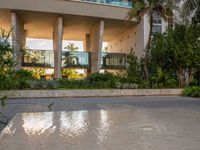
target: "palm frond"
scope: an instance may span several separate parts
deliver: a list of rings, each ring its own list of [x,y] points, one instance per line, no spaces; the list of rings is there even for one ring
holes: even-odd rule
[[[129,20],[130,20],[135,17],[139,17],[143,14],[142,13],[145,9],[146,5],[144,1],[145,0],[133,0],[133,4],[132,8],[128,11],[126,19],[127,18]]]
[[[194,12],[197,8],[198,6],[199,8],[198,4],[200,3],[200,0],[186,0],[183,5],[182,8],[182,12],[181,16],[184,18],[190,17]]]
[[[173,10],[178,10],[178,7],[174,5],[174,0],[146,0],[148,1],[140,0],[133,0],[136,2],[134,3],[133,1],[133,8],[131,9],[130,10],[127,15],[129,17],[127,17],[130,21],[133,17],[137,16],[142,17],[140,16],[144,16],[144,14],[147,14],[149,16],[153,16],[155,14],[159,14],[164,20],[168,20],[168,19],[173,17]]]

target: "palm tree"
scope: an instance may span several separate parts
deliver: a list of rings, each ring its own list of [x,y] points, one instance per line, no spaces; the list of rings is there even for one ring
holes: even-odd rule
[[[66,49],[71,52],[65,52],[64,54],[64,58],[63,58],[65,66],[66,65],[73,65],[78,64],[78,57],[76,56],[75,55],[73,52],[77,52],[79,49],[80,48],[76,47],[74,43],[69,43],[69,45],[68,45],[63,49]]]
[[[154,15],[158,15],[164,19],[166,21],[171,21],[173,16],[173,9],[177,8],[172,4],[174,4],[174,0],[133,0],[133,5],[129,12],[128,13],[128,19],[130,20],[134,17],[138,17],[140,21],[142,17],[146,14],[148,15],[150,28],[148,41],[144,51],[145,51],[144,60],[144,79],[148,80],[149,78],[148,66],[149,58],[149,53],[151,46],[152,35],[153,19]]]
[[[66,49],[72,52],[77,51],[80,49],[74,45],[76,44],[72,43],[68,43],[70,44],[63,48]]]
[[[200,0],[187,0],[183,3],[182,8],[182,17],[185,18],[190,17],[193,13],[194,15],[194,13],[200,6]]]

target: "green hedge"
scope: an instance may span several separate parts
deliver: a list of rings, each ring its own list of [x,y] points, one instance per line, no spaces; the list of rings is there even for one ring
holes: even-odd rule
[[[183,91],[183,95],[185,96],[198,97],[200,98],[200,86],[194,86],[190,87],[185,87]]]
[[[83,79],[66,79],[52,80],[36,79],[32,77],[31,72],[20,70],[20,71],[6,75],[5,77],[0,78],[0,88],[1,90],[22,89],[116,89],[114,88],[121,89],[135,89],[139,87],[137,84],[131,82],[127,77],[126,81],[124,76],[122,79],[122,77],[114,75],[110,73],[95,73],[90,75]]]

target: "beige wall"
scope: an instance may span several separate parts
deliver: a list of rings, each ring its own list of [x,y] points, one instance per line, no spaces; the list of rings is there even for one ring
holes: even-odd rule
[[[136,34],[135,27],[133,27],[131,28],[126,31],[110,42],[108,44],[108,51],[111,52],[127,53],[130,51],[131,47],[134,49],[135,49],[136,39]]]
[[[140,57],[144,54],[143,51],[144,50],[146,46],[148,41],[150,28],[149,23],[149,19],[147,15],[144,15],[144,16],[139,23],[128,29],[124,32],[118,35],[115,39],[111,40],[108,44],[108,51],[110,52],[129,53],[132,47],[135,52],[136,56]],[[163,19],[162,22],[162,31],[165,32],[168,24]]]
[[[110,42],[108,42],[108,52],[125,53],[129,53],[132,47],[135,52],[135,54],[139,57],[141,57],[143,53],[144,45],[144,23],[142,20],[140,24],[135,25],[119,35],[119,36]]]

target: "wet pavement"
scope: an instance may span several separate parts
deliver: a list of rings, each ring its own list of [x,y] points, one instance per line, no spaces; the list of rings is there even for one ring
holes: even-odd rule
[[[3,110],[6,115],[11,117],[17,113],[18,113],[10,122],[8,126],[3,130],[0,136],[0,150],[57,150],[200,150],[200,99],[181,97],[110,97],[106,98],[79,98],[57,99],[27,99],[9,100],[8,103],[7,109]],[[48,104],[55,103],[51,108],[52,112],[48,112]],[[27,112],[25,113],[19,113],[20,112]]]

